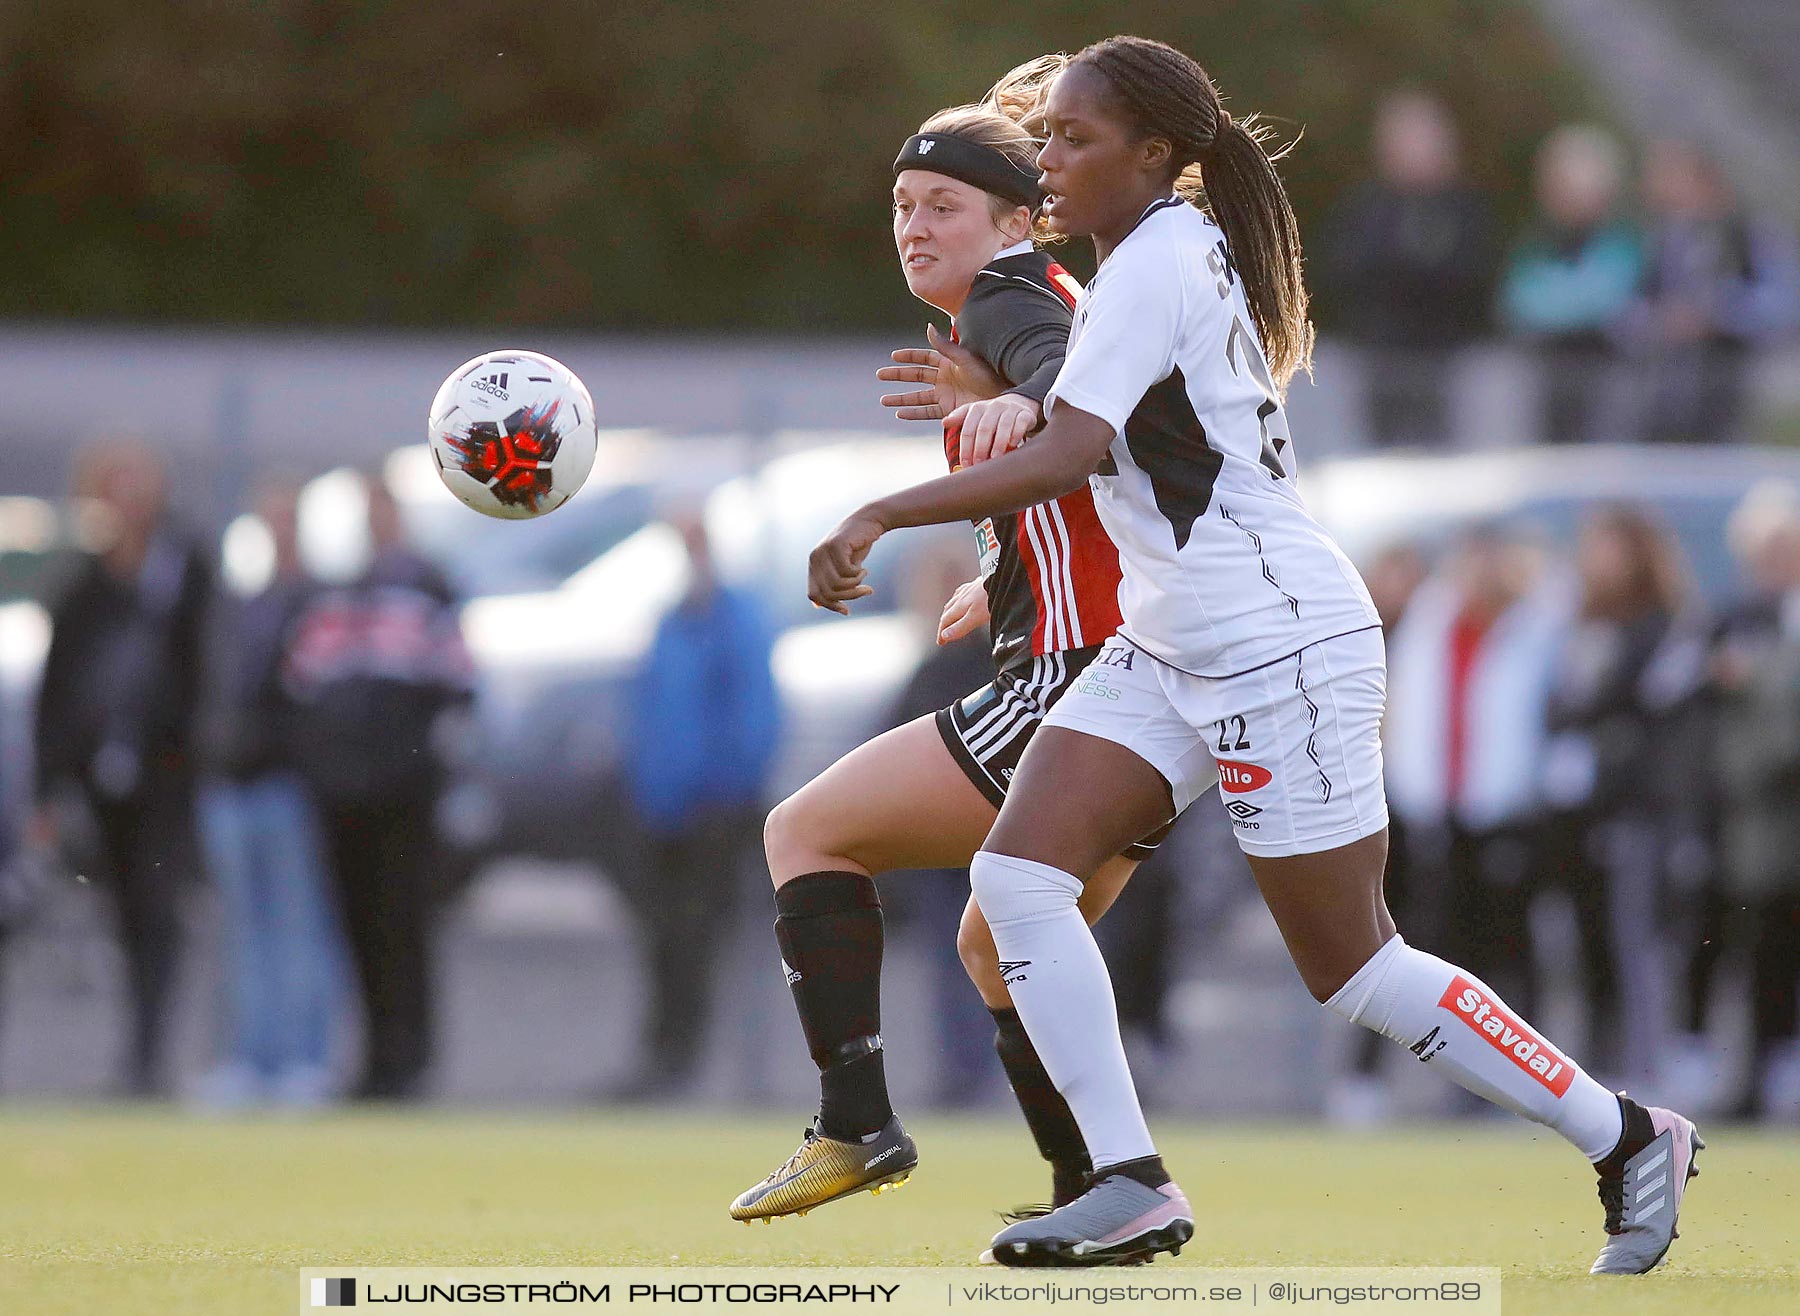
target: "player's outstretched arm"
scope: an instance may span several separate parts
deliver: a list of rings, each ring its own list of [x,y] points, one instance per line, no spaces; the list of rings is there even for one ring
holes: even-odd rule
[[[968,349],[941,336],[935,326],[927,325],[928,348],[902,348],[890,353],[895,365],[879,369],[876,376],[884,382],[920,384],[926,386],[911,392],[882,395],[881,404],[894,410],[897,417],[904,420],[940,420],[968,402],[997,397],[1009,387],[1009,382]]]
[[[1033,441],[1002,456],[879,499],[854,512],[814,549],[809,564],[809,597],[817,606],[848,614],[847,603],[870,593],[863,562],[875,541],[888,530],[1001,515],[1060,497],[1079,487],[1100,462],[1113,438],[1113,426],[1099,417],[1066,404],[1058,404],[1049,423]]]

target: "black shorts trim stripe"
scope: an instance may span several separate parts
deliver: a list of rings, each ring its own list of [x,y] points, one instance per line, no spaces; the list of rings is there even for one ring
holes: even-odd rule
[[[935,716],[936,725],[947,748],[965,774],[997,810],[1005,803],[1005,791],[990,778],[977,759],[969,752],[955,726],[950,708],[938,710]]]
[[[1023,663],[999,673],[994,681],[935,714],[934,721],[949,753],[971,782],[997,810],[1004,805],[1011,774],[1048,711],[1074,684],[1102,647],[1094,646],[1036,656],[1028,669]],[[1173,822],[1123,852],[1129,857],[1140,860],[1150,855]]]
[[[973,727],[963,729],[967,748],[977,759],[987,757],[1017,734],[1021,727],[1032,725],[1041,719],[1072,678],[1060,654],[1040,655],[1034,662],[1032,679],[1022,686],[1006,690],[1002,696],[1002,706]]]
[[[956,726],[970,754],[982,759],[994,740],[1010,734],[1023,720],[1043,717],[1060,692],[1058,685],[1066,668],[1055,653],[1040,653],[1031,662],[1031,675],[1025,679],[1013,677],[1011,669],[996,676],[992,688],[999,697],[993,708],[980,714],[973,723],[959,717]]]

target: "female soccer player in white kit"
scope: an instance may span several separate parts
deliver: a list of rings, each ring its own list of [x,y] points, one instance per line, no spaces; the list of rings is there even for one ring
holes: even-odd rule
[[[1386,670],[1377,616],[1357,573],[1298,497],[1279,385],[1307,360],[1310,344],[1297,226],[1260,134],[1229,117],[1201,67],[1164,44],[1118,36],[1081,51],[1048,92],[1048,140],[1038,159],[1052,228],[1093,238],[1101,268],[1079,304],[1064,365],[1043,409],[1048,422],[1029,442],[1000,458],[874,502],[853,514],[812,554],[811,598],[841,611],[864,591],[862,558],[888,530],[994,513],[1052,498],[1090,477],[1100,517],[1120,550],[1122,627],[1029,745],[971,876],[1020,1014],[1047,1070],[1075,1113],[1096,1168],[1087,1194],[1049,1215],[1013,1224],[993,1239],[992,1258],[1006,1265],[1094,1265],[1147,1259],[1192,1237],[1192,1210],[1156,1155],[1124,1060],[1109,977],[1076,901],[1099,864],[1173,815],[1219,774],[1221,795],[1260,888],[1309,991],[1331,1011],[1393,1039],[1467,1089],[1564,1134],[1597,1169],[1610,1238],[1593,1267],[1598,1273],[1647,1271],[1666,1253],[1700,1138],[1685,1117],[1611,1094],[1470,974],[1404,942],[1385,906],[1381,881],[1387,843],[1379,732]],[[980,428],[994,402],[975,402],[957,420]],[[1189,203],[1203,180],[1205,209]]]

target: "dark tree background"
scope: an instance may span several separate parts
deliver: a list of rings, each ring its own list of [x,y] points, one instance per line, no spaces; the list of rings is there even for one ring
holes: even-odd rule
[[[1179,7],[1136,0],[973,6],[837,3],[666,3],[283,0],[42,0],[0,6],[0,279],[9,316],[406,326],[498,321],[616,328],[822,331],[910,324],[916,317],[892,263],[885,201],[889,162],[900,141],[932,109],[970,99],[1013,62],[1123,30],[1163,38],[1194,54],[1223,86],[1234,112],[1263,109],[1306,131],[1285,172],[1305,227],[1364,169],[1369,118],[1379,93],[1400,82],[1436,90],[1453,102],[1467,138],[1471,168],[1509,218],[1522,212],[1529,156],[1542,132],[1584,106],[1579,84],[1518,0],[1202,0]]]

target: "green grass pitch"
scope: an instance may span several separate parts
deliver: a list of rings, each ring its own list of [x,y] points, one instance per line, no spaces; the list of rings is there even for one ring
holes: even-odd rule
[[[726,1203],[790,1152],[802,1123],[697,1111],[668,1115],[362,1112],[307,1120],[200,1120],[158,1110],[0,1111],[0,1311],[114,1316],[177,1310],[188,1316],[292,1312],[298,1269],[336,1261],[365,1265],[970,1264],[996,1225],[994,1210],[1042,1194],[1048,1181],[1017,1120],[916,1119],[922,1167],[903,1190],[875,1198],[863,1193],[800,1219],[747,1227],[728,1220]],[[1360,1136],[1307,1126],[1215,1125],[1156,1120],[1163,1153],[1196,1207],[1198,1235],[1181,1258],[1157,1266],[1474,1264],[1502,1267],[1505,1313],[1729,1316],[1800,1311],[1800,1135],[1714,1127],[1681,1219],[1683,1236],[1663,1269],[1644,1279],[1596,1281],[1584,1273],[1603,1236],[1591,1178],[1561,1140],[1519,1124],[1432,1125]]]

